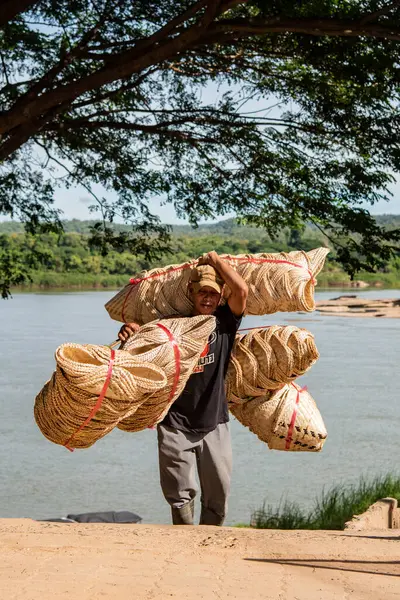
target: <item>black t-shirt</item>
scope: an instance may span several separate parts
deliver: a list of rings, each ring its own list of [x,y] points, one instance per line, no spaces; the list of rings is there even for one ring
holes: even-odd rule
[[[183,391],[171,407],[162,423],[180,430],[192,433],[206,433],[215,429],[218,424],[229,422],[229,416],[226,399],[225,386],[224,382],[236,333],[241,321],[241,317],[235,317],[227,303],[223,306],[218,307],[214,315],[216,319],[216,329],[210,336],[208,343],[199,360],[196,369],[189,378]]]

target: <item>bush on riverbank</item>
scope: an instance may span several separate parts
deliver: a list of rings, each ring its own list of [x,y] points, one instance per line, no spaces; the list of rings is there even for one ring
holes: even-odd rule
[[[346,522],[350,520],[354,515],[363,513],[372,504],[381,498],[390,497],[396,498],[400,503],[400,477],[389,474],[369,481],[363,477],[357,485],[338,485],[323,493],[320,498],[316,500],[314,507],[306,514],[296,503],[285,502],[276,509],[265,505],[251,515],[251,527],[263,529],[304,529],[343,530]]]
[[[20,290],[27,291],[33,291],[62,289],[75,289],[80,290],[84,289],[88,290],[115,289],[123,286],[127,284],[129,280],[128,275],[108,274],[78,273],[61,273],[45,271],[36,271],[31,274],[32,281],[19,287]]]
[[[0,263],[2,253],[14,253],[28,266],[32,250],[35,254],[35,264],[30,265],[29,274],[31,281],[19,286],[18,290],[29,291],[44,289],[89,289],[118,288],[126,284],[131,276],[136,276],[141,270],[173,263],[181,263],[195,258],[212,249],[219,253],[238,254],[289,251],[301,249],[305,251],[329,243],[321,233],[310,227],[301,232],[288,229],[283,231],[274,239],[268,236],[265,231],[248,226],[239,226],[233,218],[218,223],[201,227],[197,230],[192,230],[188,227],[176,227],[173,232],[171,253],[163,255],[161,259],[152,262],[140,254],[135,255],[130,252],[111,250],[105,257],[89,244],[88,225],[84,222],[74,221],[65,223],[66,233],[59,235],[51,233],[34,236],[26,235],[15,226],[19,224],[0,223]],[[357,278],[373,286],[386,287],[400,287],[400,259],[392,258],[388,263],[380,268],[377,273],[359,272]],[[350,278],[334,260],[334,252],[328,255],[323,271],[318,277],[318,287],[350,287]],[[12,230],[12,226],[16,227],[17,231]]]

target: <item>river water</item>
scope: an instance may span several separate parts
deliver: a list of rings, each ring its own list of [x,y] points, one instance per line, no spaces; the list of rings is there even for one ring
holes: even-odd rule
[[[31,517],[37,519],[90,511],[129,510],[140,514],[147,523],[169,523],[169,509],[162,496],[158,481],[156,432],[149,430],[132,434],[115,430],[90,448],[72,453],[46,440],[36,426],[33,416],[34,397],[54,370],[54,349],[63,342],[104,344],[115,340],[119,325],[108,317],[103,305],[115,292],[101,292],[21,294],[0,303],[1,340],[0,401],[0,517]],[[305,327],[314,334],[321,356],[309,373],[298,381],[309,388],[319,407],[328,430],[328,439],[321,454],[273,452],[237,421],[231,420],[234,466],[228,523],[249,522],[251,512],[265,503],[277,506],[282,498],[309,508],[318,494],[335,484],[356,482],[360,475],[372,476],[390,472],[398,473],[400,416],[398,375],[399,371],[400,319],[331,317],[317,314],[280,313],[263,317],[247,317],[242,327],[271,324],[293,324]],[[400,297],[400,289],[356,292],[363,297]],[[339,291],[318,291],[317,300],[338,296]]]

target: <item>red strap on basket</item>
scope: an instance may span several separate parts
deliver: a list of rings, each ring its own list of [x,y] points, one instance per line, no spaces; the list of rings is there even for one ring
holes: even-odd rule
[[[238,329],[238,332],[247,331],[262,329],[266,329],[272,327],[269,325],[265,325],[267,326],[262,326],[254,327],[244,328]]]
[[[179,381],[181,365],[180,352],[179,346],[172,333],[166,326],[160,323],[157,323],[157,326],[161,328],[167,335],[173,347],[174,352],[175,364],[175,373],[173,383],[169,397],[167,402],[171,401],[176,391]],[[154,425],[147,427],[150,429],[154,429],[156,424],[152,424]],[[158,419],[157,417],[156,423]]]
[[[190,268],[192,268],[195,263],[191,263],[191,264],[180,265],[176,267],[174,267],[170,269],[166,272],[158,273],[154,273],[151,275],[141,278],[131,278],[130,280],[130,284],[135,285],[145,280],[151,279],[159,276],[163,276],[176,271],[183,270]]]
[[[127,301],[134,287],[143,281],[157,277],[167,275],[170,273],[191,268],[197,263],[192,263],[171,268],[167,272],[159,273],[154,273],[148,276],[140,278],[131,278],[129,281],[131,288],[125,297],[121,313],[122,321],[125,321],[124,312]],[[304,269],[309,273],[311,281],[315,286],[316,281],[312,272],[305,266],[294,262],[278,259],[265,259],[245,258],[231,257],[227,259],[232,261],[236,260],[240,262],[259,264],[267,263],[286,264]]]
[[[143,281],[171,273],[176,271],[183,270],[193,267],[192,263],[188,265],[181,265],[177,267],[170,268],[166,273],[154,273],[146,277],[140,278],[131,278],[128,283],[132,286],[129,291],[126,295],[123,304],[121,312],[122,321],[125,322],[125,308],[129,297],[135,286]]]
[[[106,393],[111,379],[114,361],[115,359],[115,350],[111,349],[111,355],[110,360],[108,365],[108,369],[106,379],[100,394],[96,403],[87,418],[77,431],[74,432],[64,445],[71,453],[75,450],[70,447],[70,442],[91,420],[100,408],[104,399]]]
[[[292,383],[293,387],[297,390],[297,394],[295,404],[290,423],[288,433],[286,439],[285,450],[289,450],[292,440],[292,436],[297,416],[299,402],[301,393],[307,390],[307,385],[302,388],[297,387],[296,385]]]

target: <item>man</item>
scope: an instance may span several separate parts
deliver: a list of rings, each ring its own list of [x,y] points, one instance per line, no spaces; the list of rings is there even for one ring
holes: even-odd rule
[[[234,269],[215,252],[210,252],[200,260],[198,266],[192,270],[189,291],[193,304],[193,315],[216,315],[216,328],[211,336],[194,372],[190,377],[182,393],[174,403],[158,428],[160,480],[163,493],[171,508],[173,524],[193,525],[194,501],[197,490],[195,475],[196,463],[201,487],[201,506],[200,525],[222,525],[226,514],[232,466],[232,459],[229,420],[224,381],[236,333],[246,306],[248,291],[246,283]],[[121,328],[119,338],[124,341],[137,330],[137,323],[128,323]],[[230,288],[231,293],[226,304],[220,307],[224,282]]]

